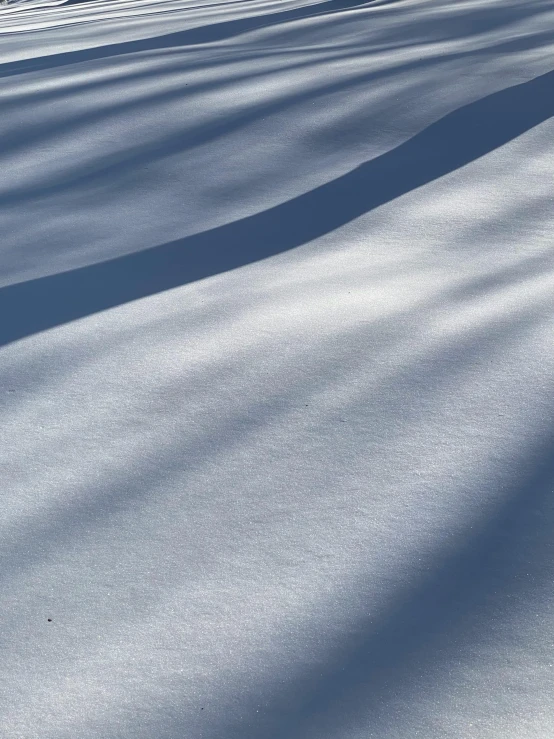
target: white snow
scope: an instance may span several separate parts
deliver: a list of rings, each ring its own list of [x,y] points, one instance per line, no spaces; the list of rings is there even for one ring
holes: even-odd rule
[[[0,7],[0,337],[1,587],[0,734],[13,739],[542,739],[554,734],[554,10],[551,0],[327,0],[85,0],[59,4],[50,1]]]

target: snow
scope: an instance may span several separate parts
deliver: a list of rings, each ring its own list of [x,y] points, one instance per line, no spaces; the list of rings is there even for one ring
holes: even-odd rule
[[[73,0],[64,4],[46,1],[0,7],[0,363],[2,502],[0,525],[2,578],[0,701],[3,735],[15,739],[413,739],[542,739],[554,733],[554,350],[554,8],[549,0],[400,0],[303,2],[299,0]]]

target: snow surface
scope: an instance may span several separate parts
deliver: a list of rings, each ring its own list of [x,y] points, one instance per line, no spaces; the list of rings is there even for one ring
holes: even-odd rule
[[[1,631],[0,706],[2,737],[33,739],[543,739],[554,734],[554,11],[552,0],[387,0],[381,2],[276,0],[74,0],[51,8],[12,3],[0,9],[0,267]]]

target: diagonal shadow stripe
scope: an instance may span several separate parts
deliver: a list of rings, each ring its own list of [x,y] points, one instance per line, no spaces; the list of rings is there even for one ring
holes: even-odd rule
[[[552,117],[554,113],[554,70],[530,81],[497,92],[452,112],[396,148],[313,190],[265,211],[207,231],[109,261],[5,287],[0,290],[0,346],[89,315],[261,260],[305,244],[334,230],[382,205],[452,172],[498,148]]]
[[[520,460],[520,473],[513,475],[497,505],[473,525],[459,545],[443,551],[439,549],[427,575],[411,589],[401,590],[387,612],[375,623],[370,614],[357,633],[345,636],[344,642],[323,667],[320,663],[300,677],[276,692],[274,709],[276,717],[272,732],[250,731],[246,721],[235,733],[230,726],[224,735],[244,739],[299,739],[303,737],[339,735],[354,712],[365,716],[367,731],[383,731],[399,718],[389,706],[400,695],[416,698],[421,690],[420,684],[426,676],[435,679],[447,662],[459,660],[460,653],[479,646],[479,638],[485,638],[499,617],[510,615],[513,596],[532,603],[540,592],[550,588],[553,572],[552,526],[554,519],[552,492],[554,482],[553,439],[552,434]],[[323,724],[328,731],[320,732]]]
[[[24,60],[6,63],[0,66],[0,78],[13,76],[29,72],[49,70],[74,64],[134,53],[145,52],[225,41],[243,33],[297,20],[301,20],[320,15],[327,15],[370,3],[375,0],[330,0],[321,2],[286,11],[282,10],[272,14],[263,13],[253,17],[249,16],[193,28],[159,36],[131,41],[105,45],[100,47],[60,53]]]

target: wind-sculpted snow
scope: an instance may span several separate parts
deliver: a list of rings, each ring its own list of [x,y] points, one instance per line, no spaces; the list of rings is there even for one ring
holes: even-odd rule
[[[554,357],[554,9],[550,0],[405,0],[373,2],[73,0],[0,6],[0,313],[2,648],[0,707],[2,736],[44,739],[369,739],[544,739],[554,731],[554,456],[553,445]]]

